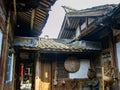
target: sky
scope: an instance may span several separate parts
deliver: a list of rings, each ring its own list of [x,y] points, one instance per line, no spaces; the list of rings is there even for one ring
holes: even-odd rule
[[[49,16],[46,24],[42,31],[42,35],[41,33],[40,37],[43,37],[47,35],[50,37],[48,38],[57,38],[62,25],[64,19],[65,13],[64,8],[63,10],[62,6],[67,6],[72,8],[78,10],[89,8],[96,6],[108,4],[119,4],[120,2],[120,0],[57,0],[53,6],[51,7],[51,11],[49,11]]]

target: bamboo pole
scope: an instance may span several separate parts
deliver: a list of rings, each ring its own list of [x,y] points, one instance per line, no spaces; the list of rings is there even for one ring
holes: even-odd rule
[[[101,82],[102,86],[102,89],[100,90],[104,90],[104,67],[102,67],[102,84]]]

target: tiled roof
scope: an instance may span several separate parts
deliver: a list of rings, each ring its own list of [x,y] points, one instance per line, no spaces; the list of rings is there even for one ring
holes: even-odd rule
[[[100,45],[91,42],[92,46],[93,47],[91,47],[90,43],[88,47],[86,42],[78,41],[76,41],[71,43],[72,40],[70,39],[53,39],[37,38],[33,38],[23,37],[25,38],[21,37],[18,37],[14,39],[14,46],[20,47],[35,48],[36,48],[36,50],[44,51],[48,51],[55,52],[53,51],[58,52],[56,51],[61,52],[82,52],[82,50],[100,50]]]
[[[38,43],[37,47],[39,47],[41,49],[53,51],[68,51],[81,52],[82,48],[81,45],[77,45],[73,44],[73,45],[67,42],[71,41],[69,40],[59,40],[55,39],[57,40],[53,39],[41,39]]]
[[[100,16],[105,15],[111,12],[117,5],[115,4],[105,4],[107,5],[96,6],[94,7],[81,10],[75,10],[71,12],[67,12],[68,15],[75,15],[73,16],[80,15],[78,17],[92,16]]]

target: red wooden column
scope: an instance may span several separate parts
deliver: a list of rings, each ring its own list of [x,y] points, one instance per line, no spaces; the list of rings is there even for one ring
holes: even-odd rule
[[[40,80],[41,82],[40,77],[40,54],[38,52],[35,56],[35,90],[40,90]]]
[[[9,15],[8,15],[6,28],[3,33],[3,38],[2,51],[1,59],[1,63],[0,67],[1,65],[0,70],[1,73],[0,74],[0,90],[3,90],[4,89],[4,85],[6,76],[6,71],[7,67],[6,69],[7,65],[8,53],[8,35],[9,29],[10,17],[10,13],[9,11]]]

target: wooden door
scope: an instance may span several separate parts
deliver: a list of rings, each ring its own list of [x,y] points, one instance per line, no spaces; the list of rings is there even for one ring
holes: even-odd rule
[[[51,70],[52,72],[51,65],[52,67],[51,62],[52,61],[47,60],[43,60],[41,63],[41,83],[40,87],[41,89],[39,90],[51,90],[52,85],[51,81],[52,82],[51,76],[52,76]]]

